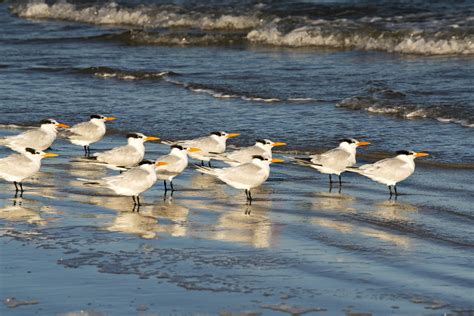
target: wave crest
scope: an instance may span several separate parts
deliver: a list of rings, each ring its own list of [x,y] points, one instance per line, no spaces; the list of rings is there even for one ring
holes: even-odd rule
[[[102,25],[123,25],[152,28],[163,27],[189,27],[205,29],[248,29],[259,25],[260,21],[257,17],[250,15],[214,14],[208,14],[192,11],[185,12],[179,7],[169,5],[155,6],[149,6],[141,5],[134,8],[123,7],[114,2],[103,5],[95,5],[83,7],[63,1],[49,4],[43,0],[16,4],[12,8],[12,12],[17,15],[23,18],[42,19],[56,19],[87,23]]]
[[[341,107],[354,110],[364,110],[371,113],[390,115],[407,119],[418,119],[422,118],[433,119],[445,123],[453,123],[458,124],[464,127],[474,127],[474,113],[468,109],[469,107],[451,104],[423,104],[411,102],[407,99],[405,94],[388,89],[382,89],[378,90],[374,89],[371,95],[354,96],[345,99],[337,103],[337,107]]]

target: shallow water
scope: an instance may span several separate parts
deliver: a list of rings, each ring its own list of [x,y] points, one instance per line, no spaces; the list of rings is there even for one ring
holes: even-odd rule
[[[94,151],[121,145],[125,133],[135,130],[168,139],[190,138],[220,129],[243,134],[229,142],[230,147],[250,144],[262,137],[289,143],[277,154],[284,158],[333,148],[340,137],[355,137],[373,144],[359,150],[359,163],[386,157],[399,148],[430,152],[431,157],[418,161],[415,174],[400,185],[401,197],[389,201],[386,188],[355,175],[345,175],[343,190],[328,192],[327,177],[292,164],[272,165],[271,179],[254,193],[256,199],[252,206],[245,205],[244,195],[190,169],[175,181],[179,191],[164,199],[160,183],[144,195],[145,206],[133,214],[131,200],[85,186],[76,178],[98,178],[114,172],[71,160],[81,155],[81,149],[59,139],[52,148],[61,157],[45,160],[41,173],[26,183],[27,191],[22,198],[13,198],[12,185],[0,181],[1,300],[11,297],[39,303],[12,308],[0,304],[0,314],[62,314],[84,310],[91,315],[145,313],[176,314],[250,312],[273,314],[276,310],[297,313],[306,310],[336,316],[350,311],[380,314],[473,314],[473,196],[472,192],[474,99],[472,88],[474,80],[472,6],[469,2],[427,4],[423,2],[367,4],[312,2],[211,3],[120,1],[116,5],[99,2],[0,2],[0,125],[0,136],[18,133],[49,116],[68,124],[79,123],[95,112],[120,118],[108,125],[108,137],[93,146]],[[147,157],[152,159],[167,151],[168,146],[147,143]],[[6,148],[0,148],[0,156],[11,154]]]

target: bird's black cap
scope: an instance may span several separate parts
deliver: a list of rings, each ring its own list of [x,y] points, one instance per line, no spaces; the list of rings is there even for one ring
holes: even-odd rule
[[[395,154],[400,155],[411,155],[411,152],[406,150],[400,150],[395,152],[397,153]]]
[[[180,150],[184,150],[184,147],[180,145],[176,144],[175,144],[171,146],[171,149],[176,148]]]
[[[262,156],[260,155],[254,155],[253,154],[252,159],[258,159],[263,161],[264,160],[266,159]]]
[[[137,165],[142,166],[140,165],[150,164],[154,164],[154,162],[149,160],[143,160]]]
[[[347,138],[343,138],[345,139],[340,139],[339,141],[340,143],[345,142],[349,143],[349,144],[357,142],[355,140]]]
[[[44,119],[40,121],[40,123],[41,125],[46,124],[54,124],[54,122],[50,119]]]
[[[90,116],[91,119],[95,119],[93,118],[97,119],[101,119],[102,117],[103,116],[96,114],[94,114]]]
[[[25,151],[30,153],[33,154],[37,154],[36,150],[32,148],[28,147],[29,148],[25,148]]]
[[[223,135],[223,133],[219,131],[214,131],[216,132],[212,132],[210,135],[224,136]]]
[[[136,133],[130,133],[125,137],[130,138],[141,138],[141,135],[140,135]]]

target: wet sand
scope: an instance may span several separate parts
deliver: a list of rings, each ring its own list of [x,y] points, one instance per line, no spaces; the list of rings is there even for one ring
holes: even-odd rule
[[[84,186],[76,178],[97,178],[114,172],[97,166],[69,161],[82,154],[81,149],[60,140],[53,147],[60,157],[44,160],[42,172],[25,183],[24,197],[14,198],[13,185],[0,181],[0,299],[0,315],[75,315],[85,315],[252,314],[272,315],[278,313],[332,315],[363,313],[405,315],[440,315],[444,313],[470,315],[474,314],[472,263],[474,259],[472,169],[453,169],[419,165],[414,176],[398,186],[402,195],[389,201],[387,188],[356,175],[344,174],[341,193],[336,187],[329,193],[327,177],[308,169],[290,164],[273,165],[269,182],[254,192],[254,204],[246,206],[244,193],[190,169],[175,180],[175,194],[164,196],[161,182],[143,195],[140,213],[132,212],[131,198],[116,197],[109,192]],[[110,136],[94,146],[93,151],[112,147],[124,142],[120,137]],[[167,151],[167,145],[147,144],[147,157],[152,159]],[[0,130],[1,135],[19,132],[15,130]],[[0,154],[5,157],[10,152],[2,147]],[[12,299],[26,304],[8,304]]]

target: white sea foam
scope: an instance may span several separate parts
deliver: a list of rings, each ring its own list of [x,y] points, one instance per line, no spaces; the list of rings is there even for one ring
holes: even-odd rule
[[[66,1],[62,1],[50,4],[44,1],[34,1],[13,5],[12,12],[23,18],[40,19],[57,19],[103,25],[128,25],[142,27],[192,27],[204,29],[246,29],[258,26],[261,22],[258,18],[252,15],[241,15],[243,16],[225,14],[219,15],[207,15],[197,12],[190,11],[183,13],[179,10],[171,6],[146,6],[142,5],[134,8],[121,7],[117,3],[113,2],[101,6],[97,5],[85,7],[79,7]]]
[[[326,29],[322,26],[303,26],[295,29],[287,33],[283,33],[274,25],[271,25],[250,31],[247,35],[247,39],[252,42],[278,46],[301,47],[323,47],[345,49],[378,50],[390,52],[415,54],[436,55],[445,55],[449,54],[468,55],[474,54],[474,37],[458,38],[454,37],[447,39],[432,37],[432,35],[416,34],[418,35],[408,34],[401,37],[397,34],[388,32],[379,34],[378,36],[372,36],[363,32],[362,30],[354,32],[348,32],[344,29],[339,30],[335,29]]]

